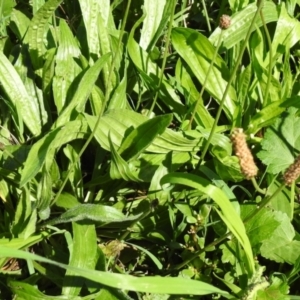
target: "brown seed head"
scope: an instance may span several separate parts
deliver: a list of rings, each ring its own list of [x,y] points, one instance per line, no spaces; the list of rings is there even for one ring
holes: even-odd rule
[[[231,24],[231,20],[230,16],[226,15],[223,15],[220,17],[219,26],[222,30],[229,28],[229,27]]]
[[[255,164],[252,154],[246,142],[246,137],[244,133],[242,128],[235,128],[231,136],[231,140],[232,142],[235,155],[239,158],[239,162],[241,170],[241,171],[245,176],[247,179],[251,179],[257,175],[258,169]]]
[[[285,185],[291,185],[300,175],[300,155],[299,155],[294,162],[285,172],[283,176],[284,181]]]

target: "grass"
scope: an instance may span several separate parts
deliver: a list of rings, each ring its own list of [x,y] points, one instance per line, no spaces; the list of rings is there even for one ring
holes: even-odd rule
[[[1,95],[0,136],[0,299],[161,299],[300,299],[298,283],[300,268],[299,167],[300,136],[298,65],[300,30],[298,1],[161,1],[113,1],[79,0],[17,1],[0,1],[0,91]],[[219,25],[219,19],[229,14],[231,21],[227,29]]]

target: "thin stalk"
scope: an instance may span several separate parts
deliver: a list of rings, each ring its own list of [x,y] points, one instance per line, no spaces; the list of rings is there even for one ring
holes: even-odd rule
[[[191,129],[191,127],[193,120],[195,117],[199,103],[202,99],[203,94],[209,77],[211,71],[219,50],[222,40],[222,38],[224,30],[222,30],[220,35],[219,36],[218,42],[214,52],[213,57],[209,66],[209,68],[207,72],[207,74],[204,81],[195,106],[189,123],[189,129]]]
[[[254,187],[256,191],[260,193],[265,195],[266,194],[266,190],[260,188],[254,176],[253,178],[252,176],[251,180]]]
[[[187,7],[187,0],[183,0],[181,5],[181,9],[179,10],[184,11]],[[186,23],[184,18],[180,23],[181,23],[181,27],[186,27]]]
[[[208,15],[206,7],[205,2],[206,1],[202,0],[202,3],[203,7],[206,20],[208,28],[208,31],[211,32],[211,28]]]
[[[62,184],[53,201],[53,203],[55,203],[62,192],[68,180],[69,176],[75,165],[80,159],[86,149],[93,138],[98,127],[100,123],[101,118],[104,112],[110,96],[110,92],[111,80],[115,64],[119,54],[119,51],[117,50],[114,55],[112,61],[111,66],[109,72],[104,101],[102,104],[101,110],[96,122],[95,127],[94,127],[92,132],[81,149],[76,160],[73,163],[68,171],[65,179]],[[117,48],[118,50],[121,46],[123,37],[125,30],[125,26],[127,21],[129,10],[131,4],[131,0],[128,0],[127,5],[125,12],[124,17],[121,28]]]
[[[290,195],[291,203],[290,201],[291,209],[291,214],[290,218],[292,221],[294,214],[295,198],[295,183],[294,181],[291,187],[291,197]]]
[[[258,16],[263,5],[263,0],[262,0],[258,5],[256,12],[253,18],[249,28],[245,39],[243,43],[238,57],[232,73],[229,79],[223,95],[215,118],[213,126],[207,141],[206,142],[199,161],[197,167],[201,166],[200,165],[200,162],[203,161],[208,149],[212,139],[212,137],[216,129],[223,107],[231,85],[235,77],[236,73],[241,61],[248,42],[251,33],[253,29]]]
[[[173,0],[172,12],[170,17],[170,21],[168,29],[168,31],[166,39],[165,50],[163,59],[159,81],[155,95],[154,99],[151,105],[150,109],[148,113],[148,116],[151,116],[152,113],[157,101],[160,88],[163,78],[164,74],[164,70],[166,65],[167,57],[167,50],[169,47],[171,38],[171,34],[174,18],[175,8],[177,1]]]

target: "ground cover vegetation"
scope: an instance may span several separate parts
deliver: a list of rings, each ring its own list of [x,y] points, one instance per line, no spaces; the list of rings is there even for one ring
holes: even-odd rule
[[[300,261],[300,217],[298,177],[300,172],[300,91],[299,76],[300,0],[272,1],[230,0],[226,1],[184,0],[65,0],[0,0],[0,7],[0,226],[0,299],[161,299],[300,299],[299,281]]]

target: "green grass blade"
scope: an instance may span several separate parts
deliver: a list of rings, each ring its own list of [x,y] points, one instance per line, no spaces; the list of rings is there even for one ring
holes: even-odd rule
[[[65,269],[73,270],[78,275],[99,283],[115,288],[134,291],[154,293],[188,295],[205,295],[215,293],[227,296],[230,294],[207,283],[197,280],[186,279],[184,278],[162,277],[158,276],[136,277],[128,275],[111,273],[109,272],[97,271],[84,268],[79,268],[70,266],[27,252],[4,247],[0,247],[0,257],[13,257],[23,259],[28,259],[35,260],[55,265]]]

